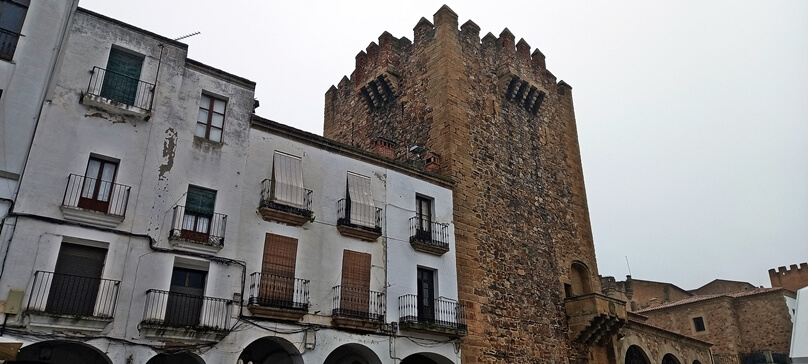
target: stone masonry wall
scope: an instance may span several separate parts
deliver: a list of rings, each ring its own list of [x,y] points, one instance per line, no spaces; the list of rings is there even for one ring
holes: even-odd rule
[[[716,354],[733,354],[742,352],[743,344],[733,306],[732,299],[728,297],[723,297],[707,301],[679,306],[671,308],[642,312],[642,315],[648,316],[647,323],[657,327],[662,327],[677,333],[693,337],[697,339],[713,343],[712,352]],[[693,317],[702,317],[706,329],[697,333],[693,321]]]
[[[746,353],[756,353],[769,350],[775,353],[789,355],[792,327],[791,316],[782,290],[769,293],[735,298],[735,308],[738,319],[740,334],[744,341]]]
[[[498,38],[489,33],[480,40],[480,28],[470,20],[458,28],[458,16],[445,5],[434,15],[434,24],[423,18],[414,27],[414,42],[385,33],[356,56],[356,70],[326,92],[324,136],[372,151],[380,139],[391,145],[395,159],[418,158],[406,152],[411,145],[419,145],[440,156],[438,171],[456,180],[454,191],[459,297],[467,305],[469,334],[462,343],[463,363],[560,363],[588,361],[591,349],[569,341],[562,284],[570,282],[570,267],[574,261],[588,267],[592,291],[600,291],[579,152],[570,85],[556,79],[546,68],[544,56],[521,39],[518,43],[506,28]]]

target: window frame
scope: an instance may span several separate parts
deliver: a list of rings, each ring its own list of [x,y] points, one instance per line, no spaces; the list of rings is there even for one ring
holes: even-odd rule
[[[189,185],[186,194],[186,202],[180,227],[181,227],[182,233],[190,237],[199,237],[201,240],[207,240],[211,230],[215,213],[215,209],[216,199],[218,194],[216,190],[206,188],[194,185]],[[189,198],[192,191],[198,191],[202,193],[212,193],[213,195],[212,205],[209,213],[200,211],[193,209],[189,209]],[[200,222],[204,219],[208,220],[204,224],[204,229],[200,229]],[[188,217],[192,218],[192,224],[188,225]],[[205,239],[201,239],[203,235]]]
[[[417,228],[422,231],[426,233],[431,233],[433,220],[434,199],[423,195],[417,194],[416,197],[416,215],[418,222]]]
[[[9,34],[8,51],[0,51],[0,60],[12,61],[16,52],[16,48],[18,45],[19,39],[23,36],[21,33],[25,23],[30,5],[30,0],[0,0],[0,18],[5,11],[6,4],[11,4],[13,6],[19,7],[21,10],[19,25],[19,29],[12,29],[0,28],[0,34]]]
[[[218,143],[223,143],[224,126],[228,100],[224,98],[205,92],[203,92],[200,96],[199,106],[197,116],[194,133],[195,137],[201,138]],[[213,125],[213,114],[221,115],[222,119],[221,126],[219,127]],[[215,101],[220,101],[224,103],[224,107],[221,113],[215,112]],[[220,133],[218,140],[211,139],[211,129],[218,129]],[[204,136],[197,135],[197,131],[201,124],[204,126],[205,130]],[[207,113],[206,120],[202,121],[199,116],[203,110]],[[209,100],[207,108],[202,107],[204,98],[208,98]]]
[[[696,332],[702,332],[706,331],[706,325],[703,316],[698,316],[696,317],[692,317],[692,321],[695,333]]]

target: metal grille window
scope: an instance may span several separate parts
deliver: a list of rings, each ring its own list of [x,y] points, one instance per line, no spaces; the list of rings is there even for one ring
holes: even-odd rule
[[[0,0],[0,59],[10,60],[12,59],[20,36],[20,32],[28,9],[29,0]]]
[[[283,204],[300,208],[305,208],[306,204],[305,200],[306,192],[304,188],[303,179],[302,161],[300,157],[293,156],[288,154],[275,151],[273,160],[272,179],[273,183],[271,200]]]
[[[357,225],[373,228],[376,226],[375,215],[376,217],[376,209],[374,205],[372,194],[370,177],[365,176],[350,172],[347,173],[347,202],[348,215],[351,223]]]
[[[200,100],[197,122],[195,134],[197,137],[204,138],[217,142],[221,142],[222,138],[224,118],[226,105],[226,101],[208,95],[202,94]]]

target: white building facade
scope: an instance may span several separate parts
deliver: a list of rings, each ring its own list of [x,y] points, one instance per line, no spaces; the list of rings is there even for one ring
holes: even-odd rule
[[[189,59],[183,44],[80,8],[71,13],[59,66],[41,106],[35,135],[20,179],[18,199],[9,215],[15,224],[3,229],[0,301],[4,302],[2,336],[24,343],[15,359],[43,363],[341,363],[459,363],[459,342],[466,333],[463,305],[458,304],[450,181],[253,115],[255,83]]]

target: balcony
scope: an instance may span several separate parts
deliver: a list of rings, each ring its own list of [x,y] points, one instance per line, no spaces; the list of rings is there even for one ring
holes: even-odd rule
[[[355,238],[366,241],[373,242],[381,236],[381,208],[362,205],[352,206],[351,201],[346,199],[340,199],[337,204],[338,215],[337,228],[342,235]]]
[[[428,221],[424,221],[417,216],[410,218],[410,243],[414,250],[421,252],[440,256],[449,251],[449,236],[448,234],[449,228],[448,224],[444,224]]]
[[[80,175],[70,174],[68,179],[61,207],[65,219],[105,227],[116,227],[124,220],[131,187]]]
[[[216,213],[209,215],[205,215],[186,212],[184,206],[177,205],[173,209],[173,213],[172,228],[168,239],[172,240],[174,245],[181,248],[186,247],[195,250],[200,250],[212,252],[220,250],[224,244],[227,215]],[[184,245],[189,242],[191,245]]]
[[[147,121],[150,115],[155,85],[138,79],[97,67],[93,67],[87,89],[81,100],[82,104],[103,109],[110,112],[140,117]]]
[[[233,301],[227,299],[207,297],[152,289],[147,292],[143,319],[139,326],[141,333],[148,338],[161,340],[170,339],[187,341],[216,342],[224,338],[230,329],[230,313]]]
[[[115,312],[120,281],[42,271],[37,271],[34,275],[33,285],[28,300],[26,311],[31,316],[30,325],[34,327],[41,327],[47,330],[60,329],[66,329],[94,333],[101,332],[106,325],[112,322]]]
[[[285,223],[294,226],[300,226],[315,219],[311,208],[311,201],[312,191],[308,189],[277,183],[270,179],[265,179],[262,183],[262,195],[259,205],[259,212],[265,221],[275,221]]]
[[[399,297],[399,324],[401,329],[458,337],[467,335],[467,329],[465,311],[464,306],[456,301],[440,298],[432,300],[429,305],[424,305],[417,295],[410,294]]]
[[[592,293],[565,299],[566,313],[570,330],[570,336],[575,338],[579,341],[588,345],[598,342],[615,334],[620,327],[625,323],[627,315],[626,313],[625,302],[597,293]]]
[[[251,275],[249,306],[250,311],[256,316],[282,320],[297,321],[301,320],[308,311],[309,305],[309,280],[256,272]]]
[[[4,29],[0,28],[0,59],[7,60],[11,61],[15,52],[18,40],[21,34]]]
[[[379,330],[385,318],[385,293],[372,291],[367,289],[344,286],[336,286],[332,288],[333,305],[332,316],[332,325],[338,327],[356,330],[373,332]]]

